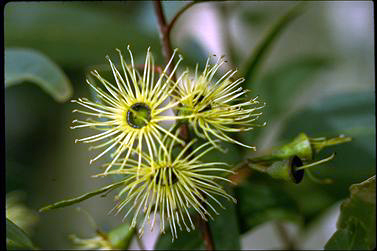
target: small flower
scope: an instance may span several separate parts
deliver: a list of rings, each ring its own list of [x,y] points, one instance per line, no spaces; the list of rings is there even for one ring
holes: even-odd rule
[[[260,103],[256,98],[249,100],[245,100],[240,102],[240,98],[248,91],[239,86],[244,81],[243,77],[233,81],[232,78],[237,71],[235,70],[230,70],[217,80],[214,79],[215,74],[224,62],[223,57],[220,57],[215,65],[211,66],[209,64],[210,57],[207,61],[204,72],[198,75],[198,65],[196,68],[194,78],[190,77],[188,74],[184,74],[181,81],[181,84],[177,86],[178,92],[178,98],[181,98],[180,114],[185,115],[189,118],[189,122],[198,136],[208,139],[212,144],[216,146],[215,141],[211,138],[214,137],[229,142],[235,143],[248,148],[256,148],[244,144],[228,136],[225,132],[238,132],[251,130],[257,124],[252,124],[262,113],[256,111],[260,109],[265,105],[259,106],[254,106]]]
[[[212,143],[208,142],[198,147],[189,154],[188,150],[197,140],[193,140],[184,147],[175,158],[173,155],[174,139],[168,143],[168,150],[159,147],[158,155],[154,159],[143,153],[143,161],[140,170],[130,164],[130,168],[119,170],[111,171],[106,174],[99,174],[95,176],[116,175],[126,175],[125,182],[125,186],[118,194],[120,201],[113,209],[119,213],[125,206],[128,210],[123,219],[124,219],[133,212],[131,227],[135,227],[138,219],[141,218],[139,228],[139,234],[142,235],[144,231],[144,226],[147,220],[152,231],[154,226],[157,212],[159,212],[160,226],[160,231],[165,234],[165,223],[169,224],[173,239],[177,237],[177,225],[182,232],[182,225],[188,231],[195,228],[194,224],[189,211],[196,211],[206,221],[208,216],[212,219],[211,211],[218,215],[218,213],[211,203],[213,201],[223,208],[222,204],[215,198],[215,194],[236,202],[236,200],[225,191],[216,181],[223,180],[230,182],[229,180],[212,172],[233,172],[229,170],[215,166],[227,164],[221,162],[203,163],[198,159],[216,147],[207,147]],[[137,164],[137,162],[130,159],[130,163]],[[153,215],[153,221],[151,224],[151,215]],[[121,163],[116,163],[116,165],[121,165]]]
[[[115,150],[112,154],[112,162],[106,167],[105,174],[121,156],[127,150],[126,156],[123,159],[120,169],[124,167],[134,147],[141,153],[143,142],[146,143],[149,153],[152,157],[157,152],[156,145],[161,143],[161,134],[166,134],[182,143],[184,143],[158,123],[160,122],[179,118],[175,116],[167,116],[162,114],[175,106],[180,102],[170,100],[169,96],[178,82],[172,81],[172,77],[179,64],[182,59],[181,56],[171,73],[168,75],[166,72],[173,60],[176,50],[157,80],[155,80],[154,65],[154,60],[149,48],[146,56],[144,70],[141,76],[135,67],[132,54],[128,45],[128,49],[131,60],[131,65],[126,64],[121,52],[118,48],[117,50],[119,54],[123,71],[123,76],[118,70],[109,58],[107,57],[110,64],[116,85],[111,83],[102,77],[97,71],[91,72],[102,84],[105,89],[94,86],[88,79],[87,82],[95,91],[98,97],[101,102],[93,102],[85,98],[81,98],[72,101],[89,110],[73,110],[73,112],[78,112],[93,118],[97,118],[97,120],[89,119],[85,121],[79,120],[73,120],[77,125],[71,127],[72,129],[77,128],[88,127],[101,131],[97,134],[76,140],[76,142],[92,143],[97,142],[102,142],[97,145],[90,148],[95,149],[106,148],[94,158],[90,160],[90,164],[115,148]],[[139,164],[141,160],[139,157]]]

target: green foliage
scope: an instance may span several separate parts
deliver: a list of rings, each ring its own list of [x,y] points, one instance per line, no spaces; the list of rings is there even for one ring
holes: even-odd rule
[[[202,241],[200,230],[196,229],[194,231],[186,232],[184,231],[180,232],[179,238],[173,242],[172,241],[171,237],[171,233],[164,234],[160,236],[154,248],[156,250],[205,250],[203,240]]]
[[[135,233],[135,228],[130,228],[130,224],[121,224],[121,225],[113,229],[108,233],[108,237],[113,247],[119,249],[128,249],[128,248]]]
[[[143,22],[137,17],[141,12],[152,7],[152,3],[138,3],[130,1],[121,4],[111,3],[106,3],[99,4],[95,2],[75,3],[24,3],[14,2],[6,5],[4,18],[5,28],[5,46],[30,47],[38,50],[48,55],[62,67],[77,68],[87,67],[91,65],[103,63],[106,53],[116,54],[114,48],[124,49],[129,43],[136,55],[145,54],[145,49],[149,46],[159,47],[158,35],[155,29],[155,19],[151,20],[153,32],[140,28],[133,24]]]
[[[286,114],[305,89],[309,89],[310,85],[313,83],[312,79],[318,75],[322,71],[328,69],[334,64],[334,60],[327,56],[313,55],[306,55],[308,56],[303,56],[293,59],[278,66],[266,74],[259,80],[252,85],[254,83],[250,83],[249,87],[255,88],[260,96],[263,97],[263,101],[268,104],[266,108],[269,112],[265,114],[269,119]]]
[[[264,175],[254,174],[248,181],[236,188],[236,194],[239,202],[237,206],[238,208],[238,216],[241,233],[244,233],[266,222],[277,220],[284,220],[293,222],[299,224],[302,220],[301,212],[295,199],[294,196],[290,195],[282,186],[282,182],[275,180],[266,180]]]
[[[6,218],[6,245],[7,249],[11,250],[26,249],[36,250],[36,248],[29,238],[25,232],[10,220]]]
[[[214,220],[209,222],[210,227],[212,235],[214,241],[214,245],[216,250],[241,250],[240,237],[241,237],[237,220],[236,205],[232,202],[223,198],[219,199],[219,200],[226,209],[218,209],[219,215],[214,216]]]
[[[337,230],[327,243],[324,250],[357,250],[366,249],[370,250],[375,249],[376,245],[376,187],[375,176],[374,176],[361,183],[352,185],[350,188],[351,196],[341,204],[341,212],[337,224]]]
[[[70,81],[61,69],[57,65],[44,55],[37,51],[31,49],[17,48],[10,48],[5,50],[5,86],[7,87],[27,81],[33,82],[38,85],[53,97],[56,101],[63,102],[72,96],[72,89]]]
[[[258,68],[262,63],[267,54],[268,51],[272,45],[276,40],[280,34],[288,24],[296,18],[301,12],[303,7],[302,2],[291,9],[277,20],[266,34],[261,41],[254,50],[253,54],[249,58],[245,65],[244,75],[247,82],[255,79],[255,74]]]

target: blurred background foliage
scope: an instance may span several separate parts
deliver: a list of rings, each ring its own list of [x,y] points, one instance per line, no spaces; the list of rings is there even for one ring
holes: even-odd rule
[[[251,89],[250,97],[257,96],[267,104],[260,121],[266,121],[267,125],[239,136],[240,141],[257,146],[257,152],[251,152],[229,144],[225,162],[235,165],[246,156],[257,156],[271,148],[289,142],[301,131],[312,137],[328,137],[343,134],[353,137],[352,142],[334,147],[320,154],[319,159],[336,151],[336,158],[323,166],[312,169],[316,177],[333,178],[335,182],[329,185],[321,185],[305,177],[299,185],[274,180],[266,175],[254,173],[233,192],[240,202],[236,205],[228,205],[211,225],[216,247],[235,249],[244,248],[283,248],[279,246],[257,246],[262,243],[269,245],[271,235],[258,242],[248,242],[255,230],[264,224],[277,221],[296,223],[301,234],[309,231],[327,210],[349,196],[349,185],[363,181],[375,174],[376,155],[375,132],[375,94],[372,2],[310,2],[291,15],[272,37],[258,61],[258,67],[250,71],[250,61],[267,41],[273,30],[295,6],[296,2],[229,2],[197,3],[181,16],[172,32],[172,47],[178,47],[186,65],[193,68],[197,62],[203,67],[208,54],[226,55],[229,67],[237,67],[246,80],[243,87]],[[11,2],[5,6],[5,48],[28,48],[43,54],[62,69],[72,84],[73,97],[89,96],[89,90],[84,81],[88,70],[95,65],[106,65],[105,54],[116,58],[115,48],[123,49],[130,43],[136,62],[142,63],[147,47],[151,46],[157,64],[164,64],[152,1],[126,1],[122,2],[67,2],[33,3]],[[107,184],[105,180],[89,178],[97,171],[88,165],[91,154],[86,145],[74,144],[74,139],[81,136],[81,131],[70,131],[69,126],[74,117],[71,112],[74,106],[70,103],[59,103],[37,86],[30,84],[33,80],[27,79],[21,84],[5,89],[6,193],[21,189],[25,194],[25,205],[34,210],[51,202],[85,193]],[[72,248],[72,242],[68,238],[69,233],[89,237],[94,235],[95,231],[86,218],[71,207],[39,215],[39,220],[29,232],[34,242],[43,248]],[[100,228],[107,232],[119,225],[121,216],[106,215],[113,205],[113,199],[109,196],[93,198],[79,204],[91,214]],[[163,236],[156,244],[156,248],[203,248],[199,231],[181,234],[181,238],[172,244],[169,236]],[[168,21],[188,2],[162,2]],[[332,231],[325,240],[306,245],[304,238],[297,244],[297,248],[321,249],[335,230],[333,225]],[[145,247],[153,247],[156,237],[146,232]],[[211,152],[207,160],[219,157],[220,152]],[[232,235],[223,236],[224,229]],[[134,242],[131,247],[138,248]]]

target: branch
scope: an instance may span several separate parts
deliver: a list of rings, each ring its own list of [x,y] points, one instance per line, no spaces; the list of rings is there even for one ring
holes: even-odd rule
[[[194,1],[190,3],[185,6],[180,10],[178,11],[169,24],[167,28],[167,33],[169,37],[170,35],[170,33],[173,27],[180,16],[188,9],[192,6],[197,3],[201,3],[199,2]]]
[[[212,236],[210,229],[209,222],[204,220],[199,216],[198,217],[198,222],[199,228],[201,231],[205,246],[206,250],[210,251],[215,250],[214,244]]]
[[[173,52],[168,31],[168,27],[162,7],[161,2],[162,1],[156,0],[154,1],[154,5],[155,11],[157,17],[161,44],[163,52],[163,55],[167,64],[173,54]],[[170,73],[172,69],[172,64],[167,71]]]

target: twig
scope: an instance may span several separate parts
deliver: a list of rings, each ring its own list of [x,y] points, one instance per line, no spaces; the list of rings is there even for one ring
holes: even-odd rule
[[[199,229],[200,229],[202,234],[202,238],[203,238],[206,250],[215,250],[213,239],[208,221],[203,220],[200,216],[197,217],[198,221]]]
[[[244,182],[252,173],[252,169],[249,167],[247,162],[243,162],[234,169],[234,171],[235,173],[230,175],[228,178],[232,183],[235,186],[237,186]]]
[[[157,0],[155,0],[154,3],[155,12],[158,20],[158,24],[160,37],[163,53],[166,62],[167,64],[172,55],[173,51],[171,46],[170,39],[168,31],[168,25],[166,21],[164,13],[162,8],[161,1]],[[169,66],[168,72],[169,70],[169,74],[173,68],[172,67],[172,63],[170,68]]]
[[[192,6],[197,3],[201,3],[200,2],[196,2],[194,1],[190,3],[185,6],[180,10],[178,11],[169,24],[167,30],[167,34],[170,38],[170,34],[173,27],[176,22],[181,15],[188,9]]]
[[[168,62],[172,55],[172,50],[170,36],[170,32],[179,16],[186,10],[196,2],[186,5],[183,9],[179,11],[173,19],[170,24],[167,24],[164,13],[162,8],[161,1],[155,0],[154,5],[155,10],[158,21],[158,25],[160,34],[160,38],[164,57],[166,62]],[[208,222],[199,217],[199,226],[202,231],[203,241],[204,239],[205,245],[207,250],[214,250],[214,244],[210,230],[210,227]],[[190,140],[188,124],[185,123],[180,126],[180,135],[184,140],[187,144]],[[172,68],[174,70],[173,62],[168,70],[170,74]],[[188,151],[192,151],[189,148]]]

